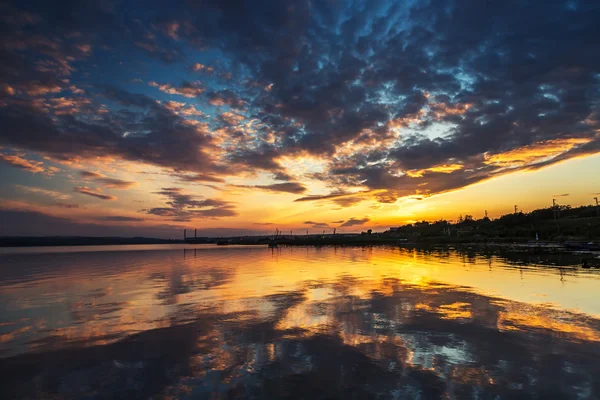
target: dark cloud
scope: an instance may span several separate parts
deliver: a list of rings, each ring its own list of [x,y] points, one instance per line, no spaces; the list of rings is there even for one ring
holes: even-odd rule
[[[151,225],[140,227],[133,224],[112,225],[104,225],[100,223],[87,223],[67,218],[58,217],[36,211],[5,209],[0,209],[0,218],[3,222],[0,226],[0,236],[93,236],[116,237],[147,237],[176,238],[180,237],[182,227],[174,225]]]
[[[117,197],[111,195],[107,195],[87,187],[75,187],[72,191],[79,193],[98,198],[104,200],[117,200]]]
[[[131,187],[137,185],[137,182],[127,181],[108,177],[102,174],[90,171],[80,171],[80,176],[84,179],[93,181],[101,184],[106,187],[116,189],[126,189]]]
[[[321,176],[330,189],[346,192],[355,187],[382,191],[370,198],[387,204],[409,194],[425,196],[462,187],[512,171],[540,168],[562,160],[599,153],[600,56],[592,50],[600,46],[600,3],[550,0],[541,7],[537,2],[511,0],[492,4],[470,0],[416,2],[354,1],[321,2],[268,0],[260,2],[237,1],[158,4],[147,10],[123,3],[67,2],[54,6],[33,2],[11,2],[3,8],[0,80],[4,83],[0,95],[0,145],[35,151],[57,158],[89,158],[110,156],[216,178],[248,169],[270,171],[281,181],[290,182],[290,174],[281,167],[281,156],[314,155],[327,161]],[[166,94],[178,95],[220,108],[234,108],[236,114],[211,115],[205,123],[185,118],[199,115],[197,108],[176,109],[145,95],[125,92],[112,77],[112,71],[129,69],[139,71],[158,70],[144,54],[171,64],[181,62],[187,72],[204,71],[201,84],[192,78],[163,76],[145,80]],[[96,71],[111,77],[114,86],[94,85],[82,93],[73,83]],[[331,201],[346,208],[369,197],[361,196],[329,197]],[[190,57],[202,49],[203,53],[217,52],[220,59],[202,61],[202,66]],[[52,105],[76,103],[76,113]],[[256,122],[252,128],[238,126],[242,117]],[[218,79],[214,69],[227,71],[227,79]],[[109,64],[122,59],[126,66]],[[108,81],[97,76],[89,81]]]
[[[0,144],[8,145],[49,154],[58,159],[115,156],[134,161],[139,161],[180,170],[203,173],[221,171],[206,152],[213,147],[203,127],[187,124],[184,119],[145,95],[129,93],[112,87],[103,87],[102,92],[105,97],[122,105],[125,109],[106,113],[92,119],[85,115],[78,116],[66,115],[50,117],[29,105],[13,105],[0,108],[0,119],[4,122],[0,128]]]
[[[274,172],[273,175],[273,179],[281,181],[289,181],[293,180],[293,177],[289,174],[285,172],[281,171],[277,172]]]
[[[415,117],[419,122],[413,138],[393,140],[390,149],[370,154],[376,160],[389,160],[392,164],[369,167],[373,159],[357,164],[351,177],[343,169],[328,176],[332,181],[344,179],[370,187],[390,189],[388,198],[414,193],[418,183],[433,181],[429,193],[453,189],[493,176],[498,169],[484,164],[483,153],[499,153],[549,140],[592,136],[599,122],[588,118],[593,112],[599,85],[600,57],[589,55],[588,49],[599,45],[594,16],[599,16],[600,7],[588,3],[566,6],[564,2],[551,2],[543,10],[526,2],[508,2],[490,8],[469,0],[451,3],[436,1],[404,8],[376,5],[348,7],[342,2],[315,7],[309,12],[302,4],[290,10],[268,3],[275,11],[262,19],[250,13],[242,19],[237,9],[223,5],[211,6],[221,24],[212,23],[213,30],[204,29],[197,33],[207,43],[217,41],[236,58],[257,74],[257,80],[274,84],[271,89],[258,96],[252,105],[260,108],[271,128],[284,133],[278,139],[271,160],[284,152],[307,151],[314,154],[333,154],[339,145],[369,137],[377,141],[390,140],[389,121],[397,121],[406,128]],[[462,172],[431,175],[424,179],[399,179],[390,173],[391,169],[420,170],[458,161],[475,166]],[[428,138],[425,130],[435,125],[446,133],[439,138]],[[338,34],[338,21],[334,16],[344,9],[343,34]],[[571,29],[561,22],[567,20],[579,28]],[[263,154],[262,165],[268,165],[268,154]],[[293,19],[298,22],[292,25],[285,22]],[[409,22],[397,23],[407,17]]]
[[[246,102],[238,97],[236,93],[230,90],[226,89],[219,91],[214,91],[207,93],[208,102],[214,106],[222,106],[227,105],[233,108],[242,108]]]
[[[325,195],[314,195],[302,197],[294,200],[295,202],[318,201],[324,200],[325,201],[329,201],[341,207],[350,207],[368,199],[377,194],[379,192],[375,191],[349,192],[339,191]]]
[[[371,219],[366,217],[362,219],[358,219],[353,217],[354,218],[351,218],[342,224],[341,227],[350,227],[363,225],[368,222],[371,221],[369,220]]]
[[[246,167],[279,172],[282,168],[280,164],[275,159],[279,154],[276,149],[269,145],[264,144],[256,148],[237,148],[233,150],[227,156],[229,162],[234,164],[247,166]]]
[[[220,183],[224,182],[224,179],[214,175],[208,174],[203,174],[174,174],[173,176],[180,180],[184,182],[211,182]]]
[[[306,187],[300,183],[294,182],[286,182],[284,183],[278,183],[266,185],[254,185],[250,186],[238,185],[237,187],[256,189],[274,192],[280,192],[287,193],[298,194],[302,193],[306,191]]]
[[[204,199],[184,192],[182,188],[173,187],[169,188],[163,188],[157,193],[166,199],[165,203],[166,207],[160,207],[143,210],[147,214],[170,218],[175,221],[189,221],[195,218],[219,218],[223,217],[236,216],[237,212],[233,203],[227,201],[216,199]]]
[[[296,202],[312,201],[323,200],[338,199],[347,197],[351,197],[369,194],[370,192],[367,191],[363,192],[354,193],[344,192],[336,192],[324,195],[312,195],[299,198],[294,200]]]
[[[308,225],[312,225],[313,228],[329,228],[329,224],[327,223],[310,221],[306,221],[302,223]]]
[[[104,216],[97,219],[104,221],[117,222],[137,222],[144,221],[144,219],[142,218],[131,217],[125,216]]]

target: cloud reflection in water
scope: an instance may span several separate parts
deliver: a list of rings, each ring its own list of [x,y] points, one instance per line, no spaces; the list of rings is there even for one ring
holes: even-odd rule
[[[2,284],[2,361],[0,368],[9,397],[101,397],[144,398],[157,395],[184,398],[312,398],[316,399],[421,398],[591,398],[600,395],[600,319],[591,314],[561,306],[564,297],[547,291],[554,281],[568,295],[597,283],[598,276],[569,269],[565,272],[538,268],[525,271],[525,277],[503,257],[475,254],[411,252],[397,249],[338,248],[288,248],[271,251],[263,248],[230,248],[190,251],[139,252],[75,253],[47,255],[3,255],[11,263]],[[556,304],[512,300],[510,288],[520,282],[530,291],[546,291],[544,299]],[[485,279],[504,283],[496,296],[486,292]],[[484,273],[472,281],[480,284],[467,288],[451,280]]]

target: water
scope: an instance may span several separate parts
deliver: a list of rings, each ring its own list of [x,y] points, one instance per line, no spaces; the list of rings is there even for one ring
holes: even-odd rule
[[[268,398],[319,399],[556,398],[591,399],[600,397],[600,272],[578,269],[575,258],[405,250],[396,248],[266,247],[152,245],[57,248],[0,249],[0,398],[146,398],[251,399]]]

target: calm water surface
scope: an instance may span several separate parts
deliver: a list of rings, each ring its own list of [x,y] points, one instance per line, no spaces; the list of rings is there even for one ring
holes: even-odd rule
[[[551,399],[600,399],[600,272],[580,270],[572,259],[490,255],[444,251],[417,251],[394,248],[269,248],[263,247],[150,245],[59,248],[0,249],[0,377],[0,398],[83,398],[312,399],[499,399],[526,398]]]

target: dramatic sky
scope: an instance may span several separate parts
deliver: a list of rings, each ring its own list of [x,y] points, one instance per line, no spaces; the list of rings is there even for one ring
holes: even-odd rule
[[[335,227],[341,232],[380,229],[421,219],[455,219],[461,214],[497,216],[512,211],[514,204],[525,210],[551,205],[553,196],[561,204],[591,204],[600,186],[600,1],[365,0],[333,0],[45,1],[0,1],[0,235],[101,235],[179,237],[184,226],[210,235],[285,230],[318,232]]]

